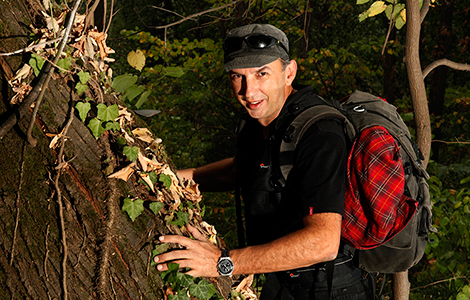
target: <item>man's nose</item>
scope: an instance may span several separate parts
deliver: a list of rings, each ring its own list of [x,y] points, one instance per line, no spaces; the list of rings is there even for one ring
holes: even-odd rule
[[[257,94],[258,86],[256,80],[255,80],[251,78],[245,78],[242,89],[243,90],[243,94],[245,97],[245,98],[249,99],[256,95]]]

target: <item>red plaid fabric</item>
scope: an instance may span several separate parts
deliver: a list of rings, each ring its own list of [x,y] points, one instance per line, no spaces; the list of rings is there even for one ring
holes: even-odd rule
[[[348,182],[346,187],[345,212],[342,227],[342,236],[349,244],[358,249],[369,249],[374,248],[388,241],[406,226],[417,209],[417,202],[404,194],[405,177],[400,154],[399,146],[386,129],[380,126],[373,126],[362,131],[354,143],[348,159]]]

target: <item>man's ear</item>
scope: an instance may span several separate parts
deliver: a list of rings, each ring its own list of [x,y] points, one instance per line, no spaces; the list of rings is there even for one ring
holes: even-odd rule
[[[285,69],[286,75],[286,85],[288,86],[292,85],[292,83],[294,80],[296,76],[297,70],[297,64],[295,60],[291,60],[289,64],[286,67],[286,71]]]

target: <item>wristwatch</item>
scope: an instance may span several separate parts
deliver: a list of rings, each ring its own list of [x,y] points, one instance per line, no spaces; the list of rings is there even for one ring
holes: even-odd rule
[[[220,257],[217,264],[217,270],[220,276],[231,276],[234,269],[234,265],[232,260],[230,259],[229,254],[229,250],[225,249],[223,249]]]

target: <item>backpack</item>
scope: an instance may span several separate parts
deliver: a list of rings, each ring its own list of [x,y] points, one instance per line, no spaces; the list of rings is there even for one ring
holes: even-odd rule
[[[345,132],[353,144],[348,159],[348,164],[344,214],[342,226],[342,240],[354,248],[354,258],[358,266],[368,272],[395,273],[406,271],[417,263],[422,257],[429,239],[428,231],[437,232],[432,225],[431,203],[428,185],[426,181],[429,177],[422,164],[423,156],[416,143],[412,141],[408,128],[393,105],[380,98],[364,92],[356,91],[343,101],[321,99],[325,103],[307,108],[297,113],[294,119],[286,129],[281,144],[279,157],[285,157],[292,154],[305,131],[313,124],[319,120],[327,118],[336,118],[344,122]],[[293,167],[289,160],[279,162],[283,179],[287,180],[289,172]]]

